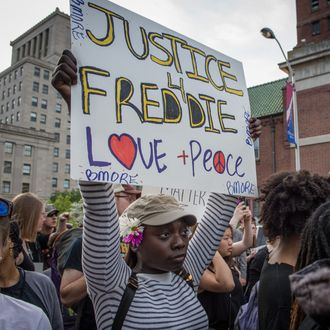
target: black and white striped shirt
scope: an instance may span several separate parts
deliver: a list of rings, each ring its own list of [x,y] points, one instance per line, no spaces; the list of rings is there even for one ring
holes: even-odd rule
[[[158,275],[138,274],[138,288],[124,322],[123,329],[208,329],[207,315],[197,299],[196,293],[202,274],[211,261],[236,206],[235,198],[223,195],[211,194],[208,203],[203,219],[190,242],[184,264],[184,268],[194,277],[194,290],[179,276],[171,272]],[[101,183],[81,182],[80,186],[84,203],[83,263],[83,267],[88,286],[88,290],[94,305],[98,329],[110,329],[132,270],[125,263],[120,254],[119,245],[120,244],[118,218],[111,184]]]

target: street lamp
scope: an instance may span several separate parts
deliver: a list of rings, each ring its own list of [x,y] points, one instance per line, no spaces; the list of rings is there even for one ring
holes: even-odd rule
[[[301,167],[300,166],[300,149],[299,134],[298,121],[297,100],[296,96],[295,83],[294,72],[284,52],[280,43],[276,37],[273,31],[269,28],[265,27],[260,31],[263,36],[268,39],[275,39],[275,40],[279,46],[282,53],[285,59],[289,72],[289,78],[291,83],[293,87],[293,105],[294,127],[295,149],[295,163],[296,171],[299,171]]]

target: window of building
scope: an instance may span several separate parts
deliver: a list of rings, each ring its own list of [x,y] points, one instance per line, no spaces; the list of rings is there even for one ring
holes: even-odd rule
[[[65,153],[65,157],[66,159],[70,159],[70,149],[66,149]]]
[[[52,178],[52,186],[53,188],[57,188],[57,178]]]
[[[2,94],[2,100],[4,100],[5,96],[5,91],[3,91]]]
[[[66,144],[70,144],[71,137],[69,136],[71,135],[67,135],[66,138]]]
[[[44,70],[43,78],[46,80],[49,80],[50,74],[51,73],[47,70]]]
[[[316,22],[312,22],[312,33],[313,37],[315,35],[319,35],[320,33],[320,21],[314,21]]]
[[[13,152],[14,144],[15,143],[6,141],[4,145],[5,153],[12,154]]]
[[[3,114],[4,112],[4,105],[1,105],[0,112],[0,114]]]
[[[41,102],[41,108],[43,109],[47,109],[48,101],[46,99],[42,99]]]
[[[20,120],[20,114],[19,110],[16,114],[16,121],[19,122]]]
[[[318,9],[319,9],[319,0],[311,0],[311,7],[312,11],[314,11]]]
[[[5,119],[5,123],[8,124],[9,123],[8,118],[7,116]]]
[[[3,181],[2,184],[2,192],[5,193],[10,193],[11,191],[11,182],[9,181]]]
[[[31,104],[32,106],[37,107],[38,105],[38,98],[34,96],[32,96],[32,100]]]
[[[23,76],[24,70],[23,66],[21,67],[20,68],[20,76]]]
[[[42,89],[42,93],[47,95],[49,91],[49,89],[48,85],[43,84]]]
[[[40,77],[40,68],[36,66],[34,68],[34,76],[39,77]]]
[[[58,147],[54,147],[53,152],[53,156],[55,157],[59,157],[59,148]]]
[[[17,79],[18,75],[18,70],[15,70],[14,73],[14,79]]]
[[[59,118],[55,118],[54,125],[55,128],[60,128],[61,126],[61,120]]]
[[[254,149],[255,155],[255,159],[258,160],[260,159],[260,151],[259,138],[257,138],[254,142]]]
[[[56,142],[60,142],[60,133],[56,133],[58,132],[54,133],[55,138]]]
[[[9,102],[7,102],[6,105],[6,112],[10,111],[9,110]]]
[[[30,184],[28,183],[22,183],[22,193],[25,193],[30,191]]]
[[[20,106],[21,104],[21,96],[18,96],[17,101],[17,106]]]
[[[13,113],[10,118],[10,123],[13,124],[14,122],[15,116]]]
[[[53,172],[55,173],[59,172],[58,171],[59,166],[57,162],[54,162],[53,165]]]
[[[65,172],[64,170],[65,174],[70,174],[70,164],[65,164]]]
[[[11,104],[11,109],[14,109],[15,107],[15,99],[12,99]]]
[[[46,115],[44,114],[40,114],[40,123],[42,124],[46,124]]]
[[[37,120],[37,113],[35,112],[31,112],[30,115],[30,121],[32,122],[36,122]]]
[[[70,180],[68,179],[64,179],[63,186],[64,189],[69,189],[70,187]]]
[[[62,99],[62,97],[60,93],[58,91],[56,94],[57,99]]]
[[[10,73],[8,77],[8,80],[10,84],[12,78],[12,74]]]
[[[7,97],[10,97],[11,92],[11,88],[9,87],[7,91]]]
[[[29,164],[23,164],[23,175],[30,175],[31,173],[31,165]]]
[[[22,89],[22,82],[19,82],[19,86],[18,90],[21,91]]]
[[[32,146],[30,145],[24,145],[24,156],[31,157],[32,155]]]
[[[33,88],[32,88],[34,92],[39,92],[39,82],[35,82],[34,80],[33,84]]]
[[[12,172],[12,162],[10,161],[4,161],[4,168],[3,172],[9,174],[13,173]]]
[[[57,113],[61,113],[62,107],[63,106],[59,103],[56,103],[55,110]]]
[[[3,80],[3,85],[6,86],[6,77],[4,77]]]
[[[15,84],[13,87],[13,95],[16,94],[17,86]]]

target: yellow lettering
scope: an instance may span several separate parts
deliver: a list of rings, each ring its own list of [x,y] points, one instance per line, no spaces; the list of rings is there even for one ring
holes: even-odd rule
[[[216,62],[217,62],[217,60],[213,55],[209,55],[206,57],[205,64],[205,68],[206,74],[210,82],[217,90],[222,91],[224,90],[224,86],[218,86],[214,81],[211,76],[209,69],[210,63],[212,60]]]
[[[141,35],[142,33],[143,49],[143,54],[141,55],[137,54],[133,48],[132,45],[129,33],[129,22],[126,20],[124,20],[124,26],[126,45],[127,43],[128,48],[131,52],[137,59],[142,60],[146,58],[148,56],[149,52],[149,45],[147,39],[147,34],[144,28],[142,27],[140,27]]]
[[[218,66],[219,70],[222,80],[226,92],[240,96],[243,96],[243,91],[241,90],[234,89],[227,86],[225,79],[226,78],[236,81],[237,81],[237,77],[224,71],[223,68],[224,67],[230,68],[231,67],[230,63],[221,61],[218,61]]]
[[[195,54],[196,53],[202,55],[205,59],[206,54],[201,50],[192,46],[188,45],[183,45],[182,48],[188,49],[190,52],[193,70],[193,72],[190,72],[186,71],[186,73],[189,78],[199,80],[205,82],[209,82],[207,78],[202,76],[198,74],[197,65]]]
[[[150,57],[152,61],[163,66],[171,66],[173,62],[173,58],[170,52],[164,47],[155,41],[155,38],[158,38],[163,39],[162,35],[159,34],[154,32],[150,32],[148,36],[150,41],[154,46],[160,50],[161,50],[167,55],[167,59],[166,60],[162,60],[153,55]]]
[[[161,123],[162,122],[162,118],[152,117],[149,116],[148,111],[148,107],[151,106],[159,107],[159,103],[158,101],[150,100],[147,98],[147,91],[150,90],[155,90],[159,88],[156,84],[142,83],[141,84],[141,90],[142,104],[142,108],[144,121],[157,123]]]
[[[109,77],[110,73],[106,71],[93,67],[80,67],[80,70],[79,70],[82,88],[83,111],[84,114],[90,114],[89,107],[90,109],[90,94],[105,96],[107,95],[106,91],[102,90],[103,89],[92,88],[89,86],[88,79],[88,74],[92,74],[102,76]]]
[[[131,108],[135,111],[139,118],[142,123],[143,121],[143,116],[140,110],[133,104],[129,102],[134,93],[134,87],[132,82],[128,79],[124,77],[120,77],[116,79],[116,122],[118,123],[122,123],[122,106],[127,106]]]
[[[163,108],[164,110],[164,122],[169,123],[178,123],[181,121],[182,115],[182,110],[181,105],[177,97],[173,91],[166,89],[162,89]]]
[[[172,53],[173,54],[175,67],[178,73],[182,73],[181,65],[180,62],[177,49],[177,43],[179,43],[182,45],[186,45],[187,43],[186,41],[175,36],[167,34],[163,34],[163,36],[171,41]]]
[[[205,101],[206,101],[207,112],[209,125],[208,128],[206,125],[205,130],[207,132],[220,133],[220,130],[214,128],[213,121],[212,117],[211,112],[210,102],[215,103],[215,99],[212,97],[207,95],[201,94],[199,94],[199,98]]]
[[[222,111],[222,105],[227,104],[227,102],[226,101],[218,100],[217,103],[218,112],[219,120],[221,128],[222,131],[225,132],[237,133],[237,130],[233,128],[226,128],[223,121],[224,119],[228,119],[235,120],[235,116],[228,114],[224,114],[220,111]]]
[[[91,31],[87,29],[86,32],[91,41],[100,46],[107,46],[111,45],[115,38],[114,28],[113,23],[113,17],[115,17],[123,20],[123,17],[113,12],[95,4],[90,2],[88,3],[89,7],[93,8],[102,12],[106,15],[107,25],[107,32],[106,36],[102,38],[98,38],[94,36],[94,35]]]

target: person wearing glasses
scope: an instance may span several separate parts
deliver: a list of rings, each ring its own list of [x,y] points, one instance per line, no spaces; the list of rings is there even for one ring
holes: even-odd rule
[[[31,304],[40,308],[47,316],[53,330],[63,330],[63,323],[59,303],[54,285],[48,277],[42,274],[32,271],[26,271],[16,266],[15,260],[18,249],[13,248],[20,244],[19,232],[16,230],[9,231],[11,226],[17,227],[16,222],[10,223],[12,211],[15,206],[10,201],[0,198],[0,240],[1,244],[0,249],[0,293]],[[37,327],[26,327],[32,329]]]

